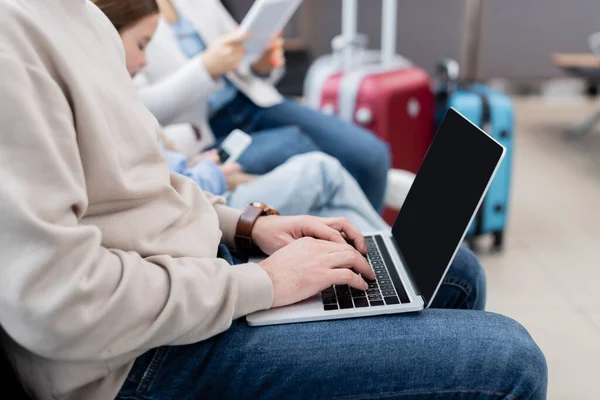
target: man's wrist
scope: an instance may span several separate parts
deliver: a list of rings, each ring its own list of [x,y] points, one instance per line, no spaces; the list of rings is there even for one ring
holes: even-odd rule
[[[262,203],[256,202],[248,205],[241,215],[237,225],[234,241],[237,249],[244,251],[251,251],[255,249],[254,243],[252,239],[253,230],[256,223],[260,217],[270,215],[279,215],[278,211]]]
[[[241,215],[237,225],[235,237],[235,245],[238,250],[249,251],[254,248],[254,244],[252,240],[252,232],[258,218],[264,214],[263,210],[257,207],[252,206],[248,206]]]

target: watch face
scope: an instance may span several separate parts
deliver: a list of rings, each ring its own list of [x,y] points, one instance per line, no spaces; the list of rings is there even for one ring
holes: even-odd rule
[[[279,213],[275,210],[269,207],[269,208],[265,210],[265,213],[268,215],[279,215]]]
[[[253,202],[255,203],[251,203],[251,205],[259,208],[263,210],[263,212],[267,215],[279,215],[279,212],[271,207],[263,203],[259,202]]]

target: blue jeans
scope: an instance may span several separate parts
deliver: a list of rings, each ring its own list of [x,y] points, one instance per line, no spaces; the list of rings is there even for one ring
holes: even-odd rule
[[[339,161],[323,153],[308,153],[299,156],[295,156],[269,173],[262,176],[251,182],[239,186],[232,192],[227,194],[227,204],[234,208],[242,209],[251,202],[258,201],[268,204],[276,209],[283,215],[311,215],[323,217],[345,217],[362,232],[371,232],[391,229],[372,206],[353,177],[342,167]]]
[[[253,135],[253,143],[238,161],[248,173],[261,175],[270,171],[283,163],[292,156],[315,151],[321,151],[337,158],[357,181],[376,210],[380,210],[383,206],[387,180],[387,173],[391,165],[389,147],[370,132],[355,125],[304,106],[294,101],[284,100],[281,104],[268,108],[262,108],[255,105],[241,93],[232,102],[211,118],[210,123],[219,144],[234,129],[241,129]]]
[[[504,316],[477,311],[431,309],[418,313],[390,316],[252,328],[240,320],[234,322],[228,331],[202,342],[186,346],[154,348],[137,359],[119,395],[119,399],[159,400],[214,399],[446,399],[545,399],[547,384],[547,369],[544,355],[523,327]],[[477,259],[467,250],[462,248],[435,301],[435,307],[481,310],[485,301],[485,277]]]

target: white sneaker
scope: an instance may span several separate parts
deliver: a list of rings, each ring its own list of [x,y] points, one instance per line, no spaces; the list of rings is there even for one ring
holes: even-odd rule
[[[405,170],[391,169],[388,173],[388,181],[385,199],[385,204],[387,207],[400,210],[407,196],[416,175],[413,173]]]

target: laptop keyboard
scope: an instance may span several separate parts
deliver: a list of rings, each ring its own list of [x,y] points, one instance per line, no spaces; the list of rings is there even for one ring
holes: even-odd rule
[[[392,305],[409,303],[409,298],[398,274],[394,266],[382,236],[378,235],[374,236],[365,237],[368,252],[367,255],[368,261],[376,275],[376,280],[372,281],[367,281],[369,288],[366,292],[351,288],[347,285],[336,285],[324,290],[321,294],[324,310],[329,311],[344,309],[371,307],[377,307],[387,305]]]

